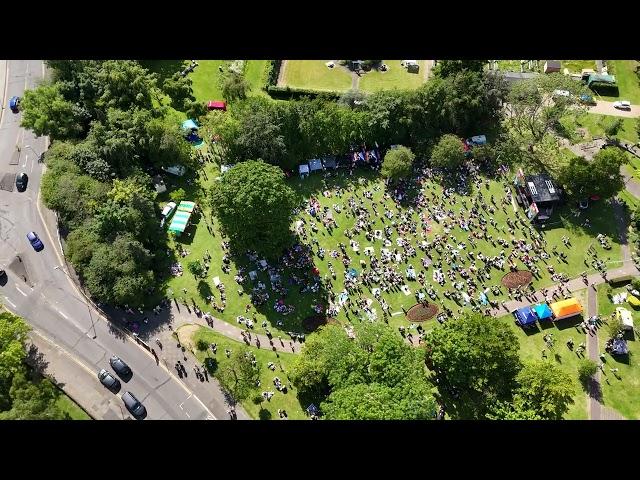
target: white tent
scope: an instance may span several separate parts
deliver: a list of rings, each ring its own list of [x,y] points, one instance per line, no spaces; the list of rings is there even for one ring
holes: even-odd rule
[[[623,325],[626,330],[632,330],[634,325],[633,319],[632,315],[630,311],[626,309],[621,307],[616,307],[616,311],[618,318],[622,321]]]
[[[305,164],[299,166],[299,174],[301,178],[303,178],[309,175],[309,166]]]
[[[234,165],[235,164],[230,164],[232,165],[222,165],[221,168],[221,173],[223,174],[227,171],[231,169]]]

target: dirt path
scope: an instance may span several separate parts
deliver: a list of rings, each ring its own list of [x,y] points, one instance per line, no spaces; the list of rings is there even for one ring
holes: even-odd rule
[[[431,74],[431,72],[434,67],[435,60],[425,60],[424,71],[424,81],[426,82],[429,78]]]
[[[277,83],[276,85],[279,87],[284,86],[284,82],[285,74],[288,62],[287,60],[282,60],[282,61],[278,76]]]

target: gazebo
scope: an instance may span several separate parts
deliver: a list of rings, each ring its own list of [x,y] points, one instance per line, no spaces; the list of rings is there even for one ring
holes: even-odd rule
[[[569,299],[553,303],[549,306],[554,314],[555,320],[558,320],[570,317],[582,313],[583,309],[579,302],[574,298]]]
[[[534,306],[533,309],[537,316],[539,320],[545,320],[547,319],[552,320],[553,316],[553,313],[549,307],[546,303],[541,303]]]
[[[310,172],[321,171],[323,170],[323,166],[321,160],[319,159],[310,159],[308,163],[310,171]]]
[[[535,324],[537,317],[529,305],[516,310],[514,313],[516,320],[520,326],[526,327],[530,325]]]
[[[299,166],[299,174],[301,178],[304,178],[309,176],[309,167],[307,164],[303,164]]]

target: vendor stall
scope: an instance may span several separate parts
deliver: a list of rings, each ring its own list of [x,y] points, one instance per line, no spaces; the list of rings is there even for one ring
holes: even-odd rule
[[[571,298],[566,300],[561,301],[550,304],[549,306],[552,311],[554,316],[554,320],[558,320],[571,317],[582,313],[583,309],[578,300],[574,298]]]

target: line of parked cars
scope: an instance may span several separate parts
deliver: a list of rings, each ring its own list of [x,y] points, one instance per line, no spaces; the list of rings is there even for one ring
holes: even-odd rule
[[[146,408],[129,390],[120,395],[128,411],[137,419],[142,419],[146,417]],[[113,355],[109,360],[111,367],[121,379],[126,382],[132,378],[132,370],[120,357]],[[116,393],[121,389],[121,381],[105,369],[101,369],[98,373],[98,379],[105,387],[114,393]]]

